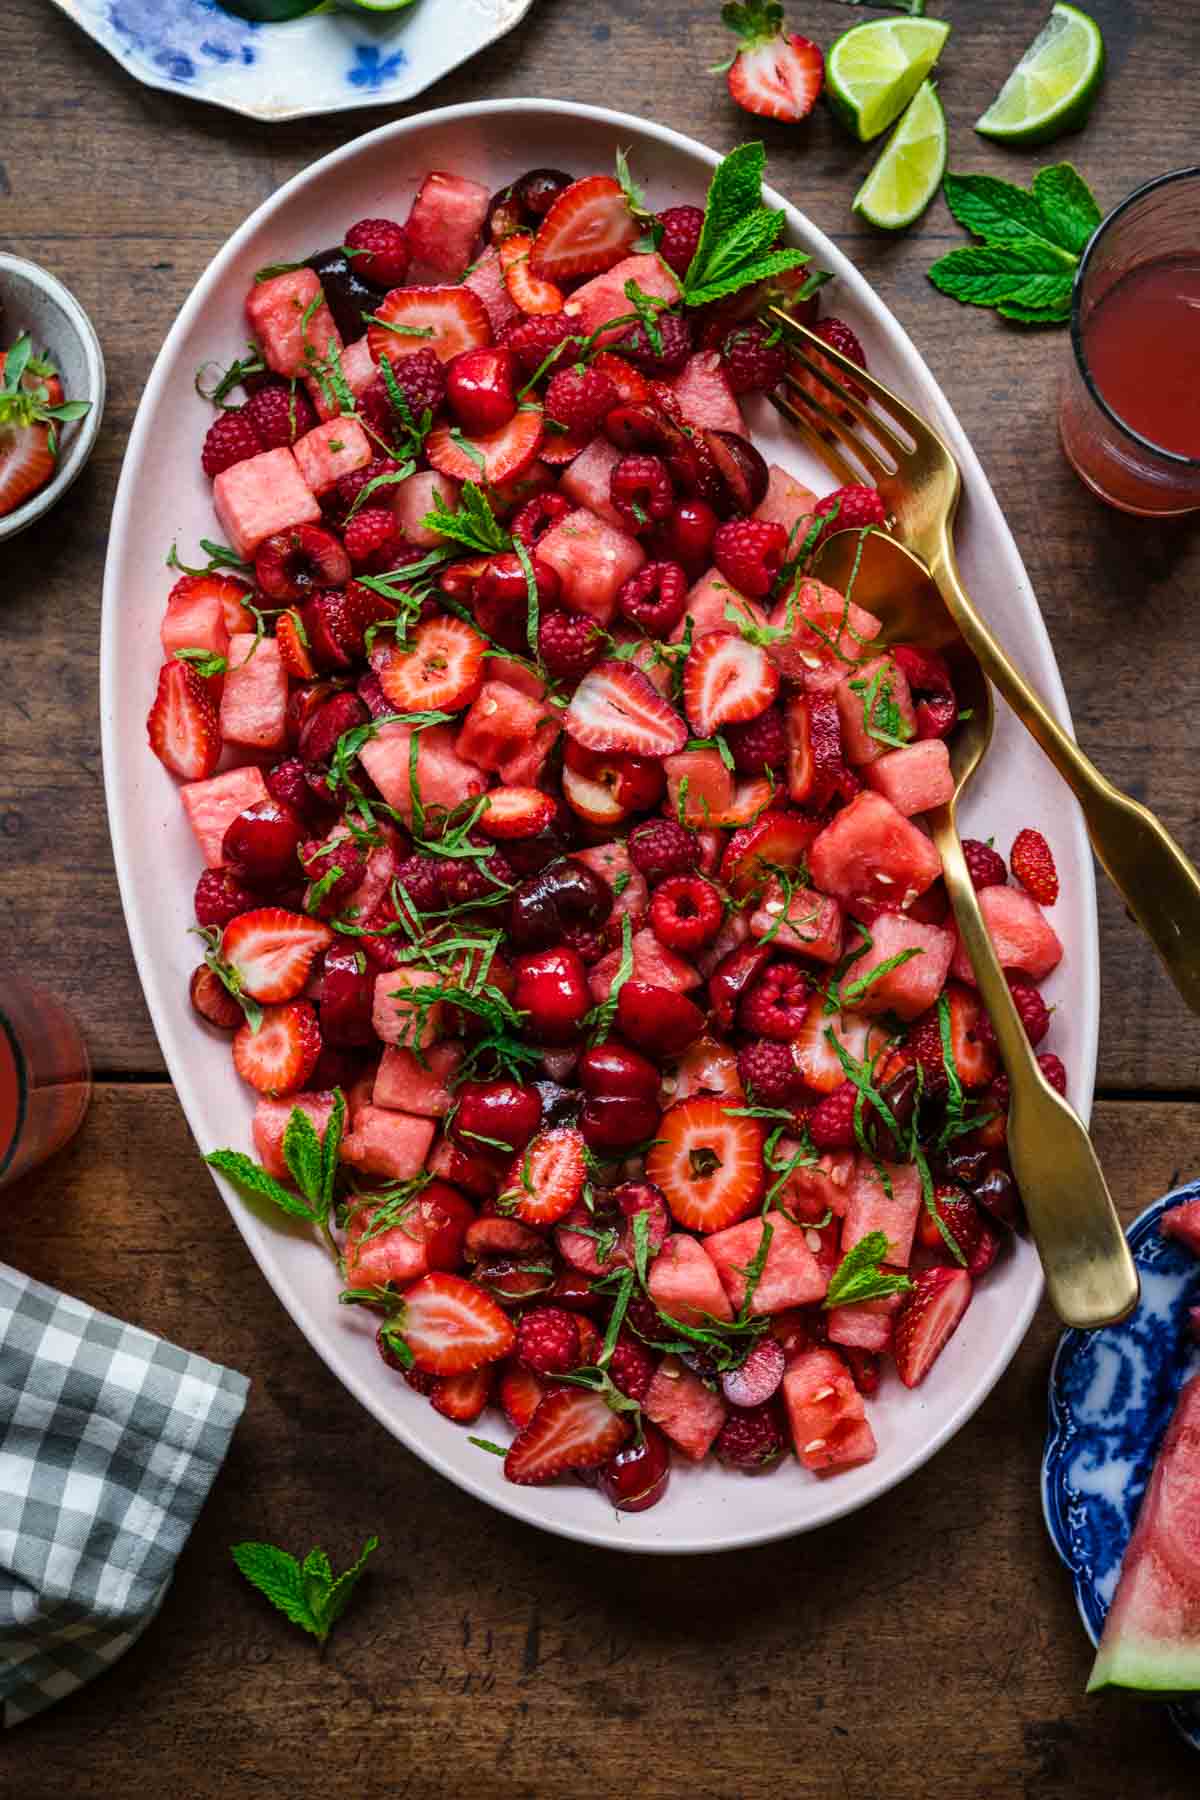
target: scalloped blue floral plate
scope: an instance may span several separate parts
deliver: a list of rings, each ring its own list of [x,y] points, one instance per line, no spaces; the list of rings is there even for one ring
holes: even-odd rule
[[[1090,1333],[1070,1329],[1063,1334],[1052,1365],[1049,1386],[1049,1428],[1042,1468],[1042,1506],[1052,1543],[1072,1575],[1077,1606],[1092,1643],[1098,1641],[1157,1450],[1185,1379],[1200,1366],[1200,1349],[1190,1335],[1187,1313],[1200,1299],[1200,1263],[1186,1248],[1160,1236],[1159,1219],[1169,1208],[1200,1197],[1200,1181],[1165,1195],[1134,1220],[1127,1234],[1141,1278],[1142,1297],[1137,1311],[1120,1325]],[[1165,1706],[1170,1719],[1187,1742],[1200,1751],[1200,1701]]]
[[[55,4],[143,84],[211,103],[260,120],[274,121],[409,100],[513,28],[528,12],[534,0],[418,0],[402,13],[374,16],[367,12],[329,12],[280,24],[261,25],[244,22],[210,0],[55,0]]]

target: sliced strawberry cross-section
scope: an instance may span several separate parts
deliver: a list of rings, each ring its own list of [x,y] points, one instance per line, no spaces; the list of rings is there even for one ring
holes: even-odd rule
[[[397,1323],[418,1371],[438,1376],[457,1376],[509,1356],[516,1343],[515,1328],[493,1299],[474,1283],[449,1272],[435,1272],[420,1279],[406,1291]]]
[[[935,1267],[919,1272],[914,1279],[913,1288],[896,1318],[893,1343],[897,1372],[903,1384],[912,1389],[921,1383],[962,1319],[972,1296],[972,1281],[967,1271],[961,1268]]]
[[[391,645],[380,657],[375,669],[386,698],[398,712],[430,710],[456,711],[472,703],[482,683],[486,642],[467,622],[451,616],[431,619],[417,629],[407,652]]]
[[[587,1171],[584,1138],[579,1130],[564,1126],[540,1131],[512,1165],[498,1204],[501,1209],[525,1224],[539,1227],[555,1223],[570,1212],[582,1195]]]
[[[618,751],[653,757],[669,756],[681,750],[689,737],[686,724],[642,672],[628,663],[611,660],[598,664],[580,683],[563,717],[565,732],[584,748],[600,751]]]
[[[520,474],[535,458],[544,438],[541,407],[523,405],[507,424],[490,433],[469,437],[450,424],[440,424],[429,435],[424,446],[429,462],[440,473],[458,481],[502,483]]]
[[[334,933],[322,921],[278,907],[263,907],[239,915],[224,930],[221,951],[223,959],[236,974],[243,992],[259,1002],[278,1003],[292,999],[305,988],[315,956],[332,944]]]
[[[556,284],[576,277],[597,274],[610,269],[630,252],[639,232],[619,183],[610,176],[592,175],[574,183],[560,194],[541,223],[529,257],[529,267],[533,275]]]
[[[646,1178],[662,1189],[674,1219],[685,1228],[708,1233],[742,1221],[760,1200],[764,1177],[764,1131],[758,1119],[730,1116],[721,1100],[698,1094],[670,1106],[660,1121],[657,1140],[644,1161]]]
[[[307,1001],[293,1001],[287,1004],[267,1007],[257,1031],[247,1022],[236,1034],[233,1041],[233,1058],[238,1074],[258,1092],[272,1096],[292,1094],[304,1089],[321,1055],[322,1039],[315,1009]]]
[[[748,642],[736,632],[717,631],[702,636],[689,652],[683,674],[683,699],[686,712],[699,737],[708,737],[725,724],[750,720],[764,713],[779,693],[780,674],[763,649]]]
[[[772,810],[766,813],[754,824],[735,831],[729,840],[722,858],[721,877],[735,897],[741,898],[765,885],[771,874],[781,868],[796,869],[804,864],[808,851],[821,828],[819,821],[793,813]]]
[[[598,1468],[610,1458],[632,1432],[630,1418],[611,1409],[604,1395],[581,1388],[557,1389],[546,1394],[527,1423],[513,1440],[505,1459],[506,1478],[519,1485],[538,1485],[569,1471]]]
[[[160,672],[156,695],[147,720],[147,732],[151,748],[168,770],[186,781],[198,781],[213,775],[220,756],[222,744],[218,718],[201,677],[184,662],[173,661],[164,665]]]
[[[726,74],[730,96],[744,109],[756,115],[795,123],[809,116],[824,86],[824,58],[817,44],[799,34],[783,32],[782,7],[767,0],[756,0],[750,5],[725,10],[739,18],[735,28],[743,42]]]
[[[446,363],[462,351],[491,344],[493,334],[487,310],[476,292],[465,286],[400,287],[386,294],[368,328],[368,347],[376,362],[401,358],[425,348],[432,349],[441,362]]]

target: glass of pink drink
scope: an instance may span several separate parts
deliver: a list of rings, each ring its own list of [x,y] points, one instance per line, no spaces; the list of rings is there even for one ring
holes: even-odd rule
[[[88,1107],[91,1091],[90,1065],[83,1038],[73,1018],[56,999],[6,970],[0,970],[0,1188],[14,1181],[65,1145],[78,1130]]]
[[[1135,191],[1098,227],[1085,252],[1075,280],[1071,329],[1073,354],[1063,377],[1060,400],[1060,432],[1064,450],[1079,476],[1101,499],[1122,510],[1145,516],[1166,517],[1200,509],[1200,166],[1165,174]]]

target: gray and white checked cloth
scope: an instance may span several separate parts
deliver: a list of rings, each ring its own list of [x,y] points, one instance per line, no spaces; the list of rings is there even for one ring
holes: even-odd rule
[[[109,1668],[156,1617],[177,1559],[220,1467],[249,1390],[247,1378],[110,1317],[0,1264],[0,1707],[6,1727],[19,1723]]]

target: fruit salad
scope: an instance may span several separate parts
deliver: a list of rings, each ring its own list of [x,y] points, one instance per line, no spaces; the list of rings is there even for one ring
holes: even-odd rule
[[[61,426],[75,421],[89,413],[91,402],[66,399],[59,371],[48,357],[34,354],[30,336],[24,333],[6,350],[0,350],[0,517],[10,514],[40,492],[58,473]]]
[[[473,1438],[519,1484],[581,1475],[629,1511],[661,1498],[675,1457],[760,1474],[790,1457],[821,1478],[875,1455],[871,1413],[891,1385],[923,1382],[1021,1218],[1005,1148],[1007,1086],[921,815],[952,792],[947,741],[957,721],[953,671],[941,657],[906,645],[877,650],[878,620],[806,571],[825,533],[887,528],[874,489],[816,495],[754,447],[742,403],[783,379],[786,353],[760,313],[780,298],[865,367],[850,325],[818,310],[822,280],[761,201],[762,151],[746,145],[718,168],[706,204],[652,212],[621,159],[616,175],[535,169],[496,194],[454,172],[430,172],[405,218],[349,221],[339,246],[263,270],[245,300],[252,352],[201,386],[219,408],[199,451],[223,538],[170,589],[149,743],[175,777],[200,858],[194,913],[206,950],[190,981],[198,1028],[229,1034],[235,1071],[257,1094],[253,1148],[213,1151],[214,1167],[323,1233],[345,1301],[378,1314],[379,1380],[406,1382],[448,1418],[510,1436]],[[1011,848],[966,844],[981,906],[1032,1043],[1051,1026],[1039,985],[1059,962],[1054,856],[1032,827]]]

